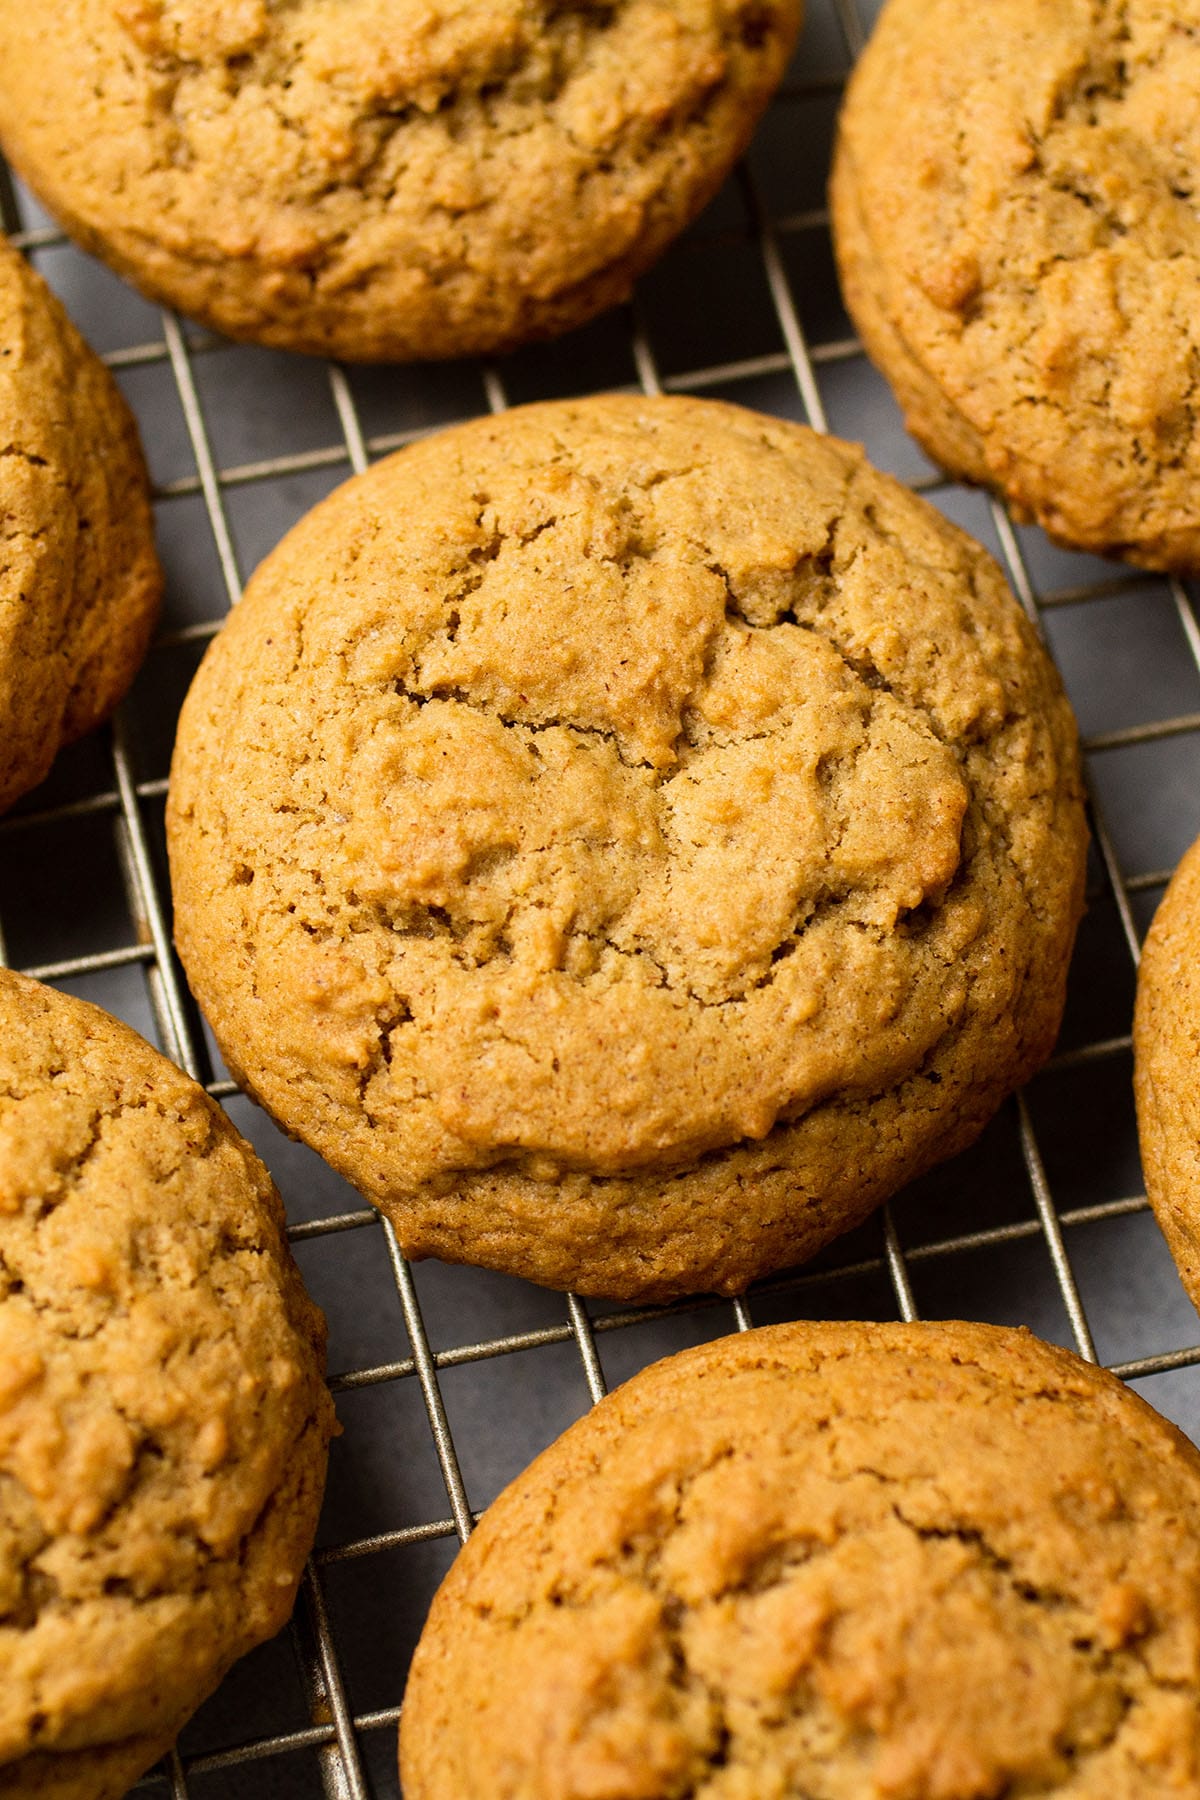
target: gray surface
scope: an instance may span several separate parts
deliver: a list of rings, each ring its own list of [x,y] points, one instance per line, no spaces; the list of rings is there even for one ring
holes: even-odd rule
[[[408,1655],[456,1541],[452,1517],[480,1507],[588,1404],[600,1371],[610,1385],[661,1355],[745,1323],[805,1316],[893,1318],[911,1304],[923,1315],[1023,1323],[1057,1342],[1095,1349],[1195,1436],[1200,1434],[1199,1328],[1141,1196],[1127,1045],[1135,969],[1130,927],[1144,930],[1168,868],[1200,828],[1200,644],[1188,593],[1164,581],[1056,550],[1035,530],[1012,532],[984,497],[941,483],[905,435],[888,392],[854,346],[835,288],[822,202],[830,129],[854,27],[853,0],[813,0],[801,53],[740,175],[640,290],[637,308],[498,365],[350,371],[218,342],[171,322],[57,237],[27,198],[19,202],[30,251],[94,343],[111,358],[140,417],[159,490],[158,519],[169,584],[163,632],[113,735],[105,731],[65,755],[49,781],[0,826],[0,920],[9,961],[111,1008],[210,1080],[271,1165],[299,1233],[297,1256],[328,1317],[344,1435],[335,1444],[315,1575],[294,1631],[245,1661],[183,1735],[181,1760],[144,1783],[146,1792],[219,1796],[397,1794],[393,1731]],[[229,1088],[165,953],[161,811],[175,712],[206,640],[239,581],[297,517],[360,461],[358,431],[373,456],[414,434],[500,403],[654,381],[800,418],[820,412],[1005,557],[1015,583],[1043,602],[1044,625],[1090,741],[1088,764],[1112,848],[1109,870],[1097,853],[1060,1055],[971,1151],[895,1201],[893,1238],[880,1218],[800,1275],[763,1284],[741,1310],[703,1301],[644,1318],[597,1304],[588,1316],[561,1297],[503,1278],[430,1264],[394,1267],[382,1229],[341,1181]]]

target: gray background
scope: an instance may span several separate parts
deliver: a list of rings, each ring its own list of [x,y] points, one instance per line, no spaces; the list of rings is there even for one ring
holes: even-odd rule
[[[831,129],[842,84],[870,11],[849,0],[814,0],[794,67],[736,178],[622,310],[561,341],[494,364],[349,371],[218,341],[159,312],[65,242],[25,195],[8,221],[118,377],[140,417],[153,473],[168,592],[160,639],[115,725],[65,754],[48,782],[0,824],[0,931],[8,961],[114,1010],[205,1078],[270,1164],[286,1201],[304,1274],[330,1319],[330,1361],[344,1433],[334,1446],[321,1536],[293,1628],[242,1663],[184,1733],[179,1754],[141,1784],[146,1793],[196,1796],[397,1795],[393,1738],[408,1656],[461,1527],[600,1391],[657,1357],[740,1325],[798,1317],[960,1317],[1019,1323],[1119,1367],[1157,1407],[1200,1436],[1199,1328],[1143,1199],[1130,1086],[1129,1030],[1137,946],[1171,866],[1200,827],[1200,632],[1184,586],[1054,549],[1036,529],[1014,529],[985,497],[941,481],[905,434],[889,393],[858,351],[834,283],[824,198]],[[352,1190],[231,1089],[172,963],[160,816],[176,711],[199,657],[242,580],[293,521],[357,465],[435,427],[505,403],[638,384],[726,398],[862,439],[876,462],[908,480],[993,549],[1040,618],[1081,719],[1099,833],[1060,1052],[1020,1099],[1009,1103],[974,1150],[926,1179],[808,1269],[762,1283],[740,1308],[704,1300],[652,1312],[576,1303],[516,1281],[430,1263],[408,1270]]]

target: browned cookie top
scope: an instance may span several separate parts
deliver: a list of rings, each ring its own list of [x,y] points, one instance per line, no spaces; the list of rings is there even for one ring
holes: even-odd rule
[[[1196,421],[1196,371],[1200,361],[1200,2],[1192,0],[890,0],[848,92],[833,186],[839,255],[848,298],[872,354],[896,386],[915,434],[950,469],[999,487],[1063,541],[1158,567],[1195,566],[1200,559],[1200,433]]]
[[[190,0],[80,0],[47,31],[43,14],[14,0],[0,0],[0,135],[22,172],[73,233],[147,291],[233,334],[287,347],[365,359],[457,355],[567,328],[624,297],[634,277],[714,192],[742,147],[778,78],[799,26],[800,0],[366,0],[245,0],[219,7]]]
[[[57,750],[101,721],[124,692],[144,654],[156,612],[162,580],[155,554],[146,474],[132,417],[112,379],[72,326],[56,299],[16,251],[0,238],[0,510],[3,516],[3,560],[0,564],[0,811],[46,775]]]
[[[543,1226],[507,1211],[508,1247],[485,1245],[490,1220],[464,1221],[458,1252],[559,1279],[744,1283],[746,1260],[779,1257],[777,1238],[730,1234],[699,1199],[667,1266],[596,1270],[597,1204],[654,1259],[661,1247],[662,1208],[634,1184],[678,1169],[716,1178],[709,1154],[747,1143],[781,1170],[791,1153],[775,1134],[832,1104],[859,1111],[925,1070],[910,1109],[928,1141],[997,1101],[1053,1036],[1080,885],[1082,830],[1073,726],[1052,669],[985,553],[848,447],[793,426],[708,402],[608,398],[533,407],[441,434],[351,480],[299,526],[263,567],[204,662],[181,719],[169,814],[178,939],[192,981],[231,1063],[270,1108],[394,1214],[410,1247],[433,1248],[422,1227],[478,1181],[541,1185]],[[913,1123],[886,1119],[856,1176],[859,1198],[905,1165]],[[572,1181],[586,1217],[554,1271],[551,1214],[570,1239]]]
[[[278,1198],[262,1165],[203,1091],[132,1032],[97,1009],[7,972],[0,972],[0,1793],[117,1794],[162,1751],[233,1660],[284,1623],[315,1528],[333,1412],[321,1376],[324,1330],[287,1250]]]
[[[1139,977],[1134,1036],[1136,1088],[1140,1142],[1148,1194],[1192,1300],[1200,1307],[1200,840],[1183,859],[1158,910],[1145,943]]]
[[[617,1391],[542,1454],[489,1510],[437,1595],[412,1667],[402,1715],[402,1770],[406,1800],[788,1800],[999,1800],[1000,1795],[1139,1800],[1200,1795],[1200,1458],[1192,1445],[1113,1377],[1022,1332],[955,1323],[930,1326],[793,1324],[730,1337],[655,1365]]]

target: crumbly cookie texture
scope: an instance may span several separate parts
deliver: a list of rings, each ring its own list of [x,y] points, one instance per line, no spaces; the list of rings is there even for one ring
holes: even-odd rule
[[[281,1206],[265,1169],[204,1091],[124,1026],[93,1007],[0,970],[0,1793],[15,1800],[110,1800],[156,1759],[236,1658],[275,1632],[287,1618],[316,1523],[333,1418],[322,1375],[325,1324],[304,1291],[284,1238]]]
[[[1200,1309],[1200,840],[1182,860],[1159,907],[1145,942],[1139,973],[1134,1029],[1135,1081],[1140,1144],[1148,1196],[1177,1263],[1183,1284]]]
[[[438,1593],[412,1665],[400,1726],[403,1782],[407,1800],[679,1800],[975,1800],[1016,1794],[1078,1800],[1138,1800],[1200,1794],[1200,1459],[1194,1447],[1115,1378],[1021,1331],[954,1323],[930,1326],[791,1324],[726,1338],[652,1366],[604,1401],[540,1456],[490,1508]]]
[[[613,397],[527,408],[427,439],[340,488],[269,557],[204,661],[181,716],[168,811],[177,939],[195,990],[240,1081],[392,1216],[407,1250],[511,1268],[541,1281],[615,1295],[740,1287],[847,1228],[910,1175],[966,1141],[1052,1044],[1080,897],[1084,839],[1074,726],[1054,672],[989,557],[930,508],[868,466],[858,449],[714,402]]]
[[[218,8],[192,0],[80,0],[53,30],[18,0],[0,0],[0,130],[7,153],[73,235],[147,292],[235,337],[357,360],[440,357],[505,347],[570,328],[627,296],[632,282],[715,191],[745,144],[779,77],[800,25],[800,0],[402,0],[244,0]]]
[[[832,190],[838,257],[847,299],[870,353],[893,384],[914,434],[936,459],[958,475],[994,486],[1063,543],[1167,569],[1200,566],[1200,429],[1197,424],[1200,129],[1200,4],[1195,0],[993,0],[981,7],[950,0],[889,0],[851,84],[842,116]]]
[[[4,560],[0,569],[0,811],[45,777],[59,748],[99,724],[123,695],[144,655],[157,612],[162,580],[154,549],[147,478],[133,418],[110,375],[76,332],[57,300],[19,254],[0,238],[0,501]]]

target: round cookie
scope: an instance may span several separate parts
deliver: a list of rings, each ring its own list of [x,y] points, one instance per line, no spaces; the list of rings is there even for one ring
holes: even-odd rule
[[[1194,404],[1195,367],[1200,359],[1200,216],[1196,198],[1200,169],[1200,7],[1195,0],[996,0],[982,7],[951,0],[889,0],[849,88],[841,119],[832,193],[837,254],[847,301],[869,353],[895,388],[910,429],[932,456],[956,475],[992,486],[1062,543],[1161,569],[1200,566],[1200,439]]]
[[[443,357],[500,349],[568,329],[627,297],[633,281],[712,196],[744,147],[781,74],[800,25],[800,0],[354,0],[249,0],[219,9],[199,0],[80,0],[52,31],[20,0],[0,0],[0,135],[17,168],[74,237],[145,291],[234,337],[353,360]]]
[[[965,1144],[1053,1043],[1081,892],[1084,834],[1074,725],[1052,668],[988,556],[849,445],[711,401],[609,397],[523,408],[428,438],[346,484],[302,521],[262,567],[204,660],[181,716],[167,813],[178,944],[194,988],[237,1079],[389,1214],[408,1253],[484,1263],[554,1285],[617,1296],[742,1289],[755,1275],[812,1253],[922,1168]]]
[[[316,1526],[333,1415],[323,1378],[324,1322],[305,1294],[285,1241],[280,1203],[263,1166],[201,1089],[126,1027],[89,1005],[0,970],[0,1793],[15,1800],[111,1800],[157,1759],[235,1659],[274,1633],[287,1619]]]
[[[1021,1331],[953,1323],[940,1325],[791,1324],[726,1338],[651,1366],[568,1430],[490,1508],[438,1592],[412,1665],[400,1725],[406,1800],[666,1800],[685,1795],[712,1800],[975,1800],[1019,1793],[1085,1800],[1147,1800],[1200,1793],[1200,1454],[1116,1378]]]
[[[1189,1295],[1200,1309],[1200,840],[1182,860],[1159,907],[1145,942],[1139,974],[1134,1027],[1135,1085],[1140,1145],[1148,1196]]]
[[[0,811],[45,777],[59,748],[99,724],[123,696],[148,646],[162,585],[155,552],[146,472],[132,416],[109,373],[79,336],[55,297],[15,250],[0,238],[0,500],[5,518],[0,597]]]

